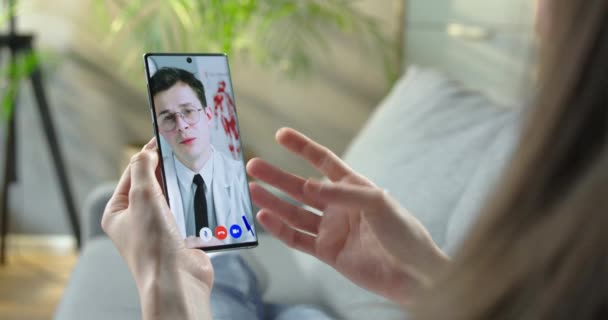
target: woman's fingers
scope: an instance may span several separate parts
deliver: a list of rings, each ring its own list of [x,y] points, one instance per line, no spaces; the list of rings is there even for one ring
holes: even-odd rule
[[[419,224],[413,216],[405,213],[406,212],[395,200],[388,196],[386,191],[376,187],[363,186],[341,183],[323,183],[309,179],[305,184],[304,191],[308,196],[315,197],[326,206],[337,206],[348,209],[354,214],[363,214],[367,221],[380,237],[386,236],[391,237],[396,234],[411,230],[405,230],[416,225],[416,230]]]
[[[317,143],[300,133],[290,128],[283,128],[277,131],[276,138],[279,144],[311,163],[316,169],[333,181],[342,181],[360,185],[374,186],[371,182],[350,169],[347,164],[327,148]],[[275,187],[281,190],[296,200],[319,210],[323,210],[323,205],[314,197],[306,196],[303,189],[306,179],[284,171],[258,158],[250,160],[247,166],[247,171],[250,175]]]
[[[156,150],[156,140],[152,139],[146,144],[142,150],[131,158],[131,161],[123,173],[112,196],[106,206],[102,220],[102,228],[107,231],[115,215],[128,209],[131,204],[151,199],[160,187],[156,179],[156,168],[158,165],[158,156]],[[150,177],[157,183],[150,183]],[[160,195],[163,195],[161,190]]]
[[[306,197],[303,192],[303,187],[306,179],[284,171],[275,167],[261,159],[255,158],[248,162],[247,167],[247,171],[250,175],[279,189],[298,201],[315,208],[321,210],[320,203],[314,198]]]
[[[131,188],[129,194],[130,199],[136,198],[141,201],[145,201],[163,195],[156,176],[156,171],[159,160],[158,154],[153,143],[150,143],[145,146],[143,150],[132,157],[129,165],[131,168]]]
[[[352,209],[376,209],[386,207],[389,203],[389,199],[386,195],[385,191],[375,187],[363,186],[341,183],[324,183],[310,179],[305,182],[303,189],[306,196],[317,198],[324,206],[331,205],[338,205]]]
[[[316,238],[313,236],[292,228],[281,219],[280,215],[272,211],[263,208],[257,215],[257,219],[267,232],[283,242],[288,246],[295,249],[309,254],[315,256],[316,252]]]
[[[249,185],[253,202],[261,208],[271,211],[292,228],[302,230],[315,235],[318,233],[319,226],[321,222],[321,217],[302,208],[293,205],[275,196],[256,183],[250,183]]]
[[[115,190],[106,207],[106,211],[111,212],[116,212],[124,210],[128,208],[129,202],[129,194],[132,187],[132,166],[130,163],[123,172]],[[157,139],[153,138],[143,147],[142,152],[150,150],[154,150],[156,147],[156,140]],[[133,157],[132,162],[137,162],[140,158],[139,153]],[[137,168],[140,169],[139,163]],[[150,165],[154,165],[154,163],[150,163]]]
[[[304,187],[305,192],[311,196],[317,196],[319,200],[329,205],[351,209],[352,214],[362,214],[382,246],[390,253],[404,263],[412,263],[416,266],[419,261],[427,260],[428,256],[440,250],[435,246],[429,233],[419,221],[405,209],[400,206],[398,202],[389,196],[384,190],[374,187],[369,187],[338,183],[322,183],[317,181],[309,180]]]
[[[144,144],[143,150],[149,149],[150,150],[155,149],[157,146],[157,142],[156,137],[152,137],[146,144],[145,146]]]
[[[129,192],[131,185],[131,177],[130,166],[127,166],[122,175],[113,194],[108,202],[106,206],[106,212],[111,213],[118,212],[127,209],[129,204]]]
[[[321,173],[332,181],[338,181],[353,173],[349,166],[330,150],[295,130],[290,128],[280,128],[277,132],[275,137],[278,143],[297,155],[305,159],[315,167]]]

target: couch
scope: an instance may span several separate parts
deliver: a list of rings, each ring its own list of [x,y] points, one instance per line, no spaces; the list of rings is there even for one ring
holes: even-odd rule
[[[435,241],[450,254],[455,250],[477,214],[485,196],[491,191],[517,139],[520,108],[499,105],[479,92],[474,91],[436,71],[411,66],[379,105],[342,157],[354,168],[387,190],[415,215],[427,227]],[[314,258],[288,248],[262,232],[259,236],[259,248],[241,252],[253,266],[265,287],[264,300],[285,303],[307,303],[320,305],[340,319],[403,319],[406,312],[388,301],[354,285],[332,269]],[[139,301],[134,283],[121,257],[99,227],[103,209],[115,185],[111,183],[99,187],[88,197],[84,210],[84,246],[56,313],[56,319],[134,319],[140,317]]]

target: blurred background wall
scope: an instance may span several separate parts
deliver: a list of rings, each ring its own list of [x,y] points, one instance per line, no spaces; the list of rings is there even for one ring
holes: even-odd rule
[[[42,54],[48,97],[78,208],[81,208],[87,195],[100,183],[116,180],[128,159],[125,155],[127,146],[146,142],[152,135],[142,62],[139,70],[141,83],[127,82],[119,67],[121,56],[108,50],[106,40],[90,27],[94,8],[89,1],[73,0],[44,1],[40,0],[25,0],[18,21],[18,30],[37,34],[37,47]],[[303,175],[318,175],[315,171],[275,145],[274,132],[282,126],[293,126],[341,153],[390,86],[378,57],[361,46],[352,35],[336,34],[330,36],[331,52],[316,52],[314,59],[316,65],[306,76],[287,77],[279,70],[270,70],[238,56],[230,56],[237,107],[245,150],[248,154],[261,156],[287,169]],[[12,186],[10,202],[10,232],[33,234],[68,234],[70,230],[56,179],[29,84],[25,81],[19,96],[17,115],[18,119],[18,161],[19,183]],[[398,0],[365,0],[358,4],[362,12],[379,18],[382,29],[390,39],[395,39],[399,23]],[[4,151],[4,126],[1,146]]]
[[[472,87],[487,92],[506,105],[522,107],[522,79],[529,77],[533,70],[531,57],[534,50],[532,32],[533,0],[361,0],[354,3],[360,12],[375,18],[382,35],[393,43],[383,50],[363,45],[357,35],[332,31],[327,34],[328,46],[312,50],[313,63],[308,74],[291,77],[277,69],[258,64],[242,55],[229,56],[242,138],[246,155],[263,157],[287,170],[306,176],[319,176],[313,169],[274,144],[274,134],[279,127],[292,126],[341,154],[395,81],[388,76],[381,53],[387,50],[396,58],[388,61],[389,70],[398,75],[409,65],[413,64],[438,68]],[[37,33],[37,46],[42,53],[48,96],[78,207],[98,184],[117,179],[125,164],[128,147],[148,141],[152,134],[142,61],[127,75],[122,65],[126,58],[121,51],[112,51],[111,40],[100,31],[112,29],[94,24],[96,13],[92,0],[25,0],[18,23],[19,30]],[[42,133],[30,86],[26,84],[20,94],[18,103],[19,183],[13,186],[10,212],[10,232],[32,234],[68,234],[70,230],[46,143]],[[2,127],[2,151],[5,144],[5,131]]]

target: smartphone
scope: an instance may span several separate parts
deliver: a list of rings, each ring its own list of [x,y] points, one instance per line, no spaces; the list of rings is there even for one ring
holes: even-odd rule
[[[236,108],[227,56],[223,54],[202,54],[146,53],[144,59],[153,125],[161,161],[162,182],[166,198],[173,214],[178,228],[188,248],[199,248],[206,251],[256,247],[258,243],[255,227],[242,147],[242,136],[239,129]]]

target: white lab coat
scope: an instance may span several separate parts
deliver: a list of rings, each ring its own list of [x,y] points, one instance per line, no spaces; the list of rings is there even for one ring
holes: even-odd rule
[[[238,224],[242,230],[242,236],[236,240],[229,235],[221,244],[230,244],[255,241],[255,238],[247,228],[242,218],[243,215],[246,215],[250,228],[255,232],[253,224],[251,203],[249,197],[248,186],[243,166],[240,162],[227,158],[224,154],[214,149],[212,155],[214,163],[212,186],[213,203],[218,226],[225,226],[229,231],[232,224]],[[171,152],[166,152],[169,154],[163,156],[166,181],[169,199],[169,204],[175,218],[178,229],[184,238],[186,238],[186,228],[184,218],[184,210],[176,172],[174,156]]]

